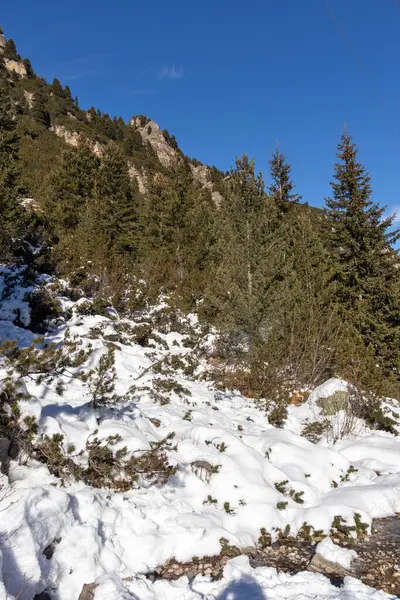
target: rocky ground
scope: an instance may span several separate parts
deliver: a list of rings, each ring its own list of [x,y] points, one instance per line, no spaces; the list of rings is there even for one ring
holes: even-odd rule
[[[241,553],[248,554],[252,567],[270,566],[287,573],[294,574],[307,569],[324,573],[337,587],[342,584],[344,576],[350,574],[360,579],[368,585],[400,597],[400,513],[394,517],[374,520],[372,528],[372,534],[367,540],[355,540],[348,543],[343,542],[339,544],[356,551],[358,556],[352,566],[351,572],[347,572],[341,567],[335,563],[329,563],[315,554],[315,544],[291,540],[281,540],[262,550],[250,547],[241,549]],[[220,578],[225,564],[236,552],[228,549],[222,555],[197,559],[189,563],[179,563],[175,561],[170,561],[153,572],[148,574],[149,578],[153,580],[160,578],[172,580],[185,575],[191,580],[198,574],[208,575],[216,579]]]

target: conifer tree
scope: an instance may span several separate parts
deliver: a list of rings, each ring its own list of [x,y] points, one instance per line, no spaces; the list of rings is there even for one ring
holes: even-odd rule
[[[18,166],[19,138],[17,134],[17,123],[14,117],[11,102],[6,90],[0,88],[0,219],[1,223],[0,232],[0,252],[1,260],[6,260],[12,258],[13,252],[16,252],[21,242],[21,234],[23,223],[23,212],[19,200],[22,190],[20,184]]]
[[[98,219],[102,221],[104,230],[110,247],[118,254],[134,254],[137,247],[137,228],[138,192],[137,188],[130,179],[127,161],[116,144],[109,144],[103,157],[102,163],[98,173],[95,195]]]
[[[225,326],[236,328],[248,336],[253,337],[260,325],[270,283],[273,279],[276,262],[274,231],[277,227],[275,206],[265,195],[262,175],[256,173],[254,162],[245,155],[236,161],[236,166],[229,174],[227,186],[220,209],[215,255],[216,268],[207,291],[205,306],[210,316],[214,315],[217,320]]]
[[[174,291],[189,304],[200,297],[203,293],[210,264],[213,233],[212,221],[214,209],[210,194],[193,181],[189,164],[185,161],[181,161],[174,168],[169,177],[157,177],[151,186],[147,206],[142,218],[143,240],[141,247],[141,265],[147,277],[158,292]]]
[[[19,55],[18,55],[16,46],[14,40],[11,39],[11,38],[6,41],[4,49],[4,57],[11,60],[19,60]]]
[[[50,117],[47,104],[48,102],[48,98],[44,89],[40,88],[34,93],[33,100],[33,105],[30,111],[31,117],[43,126],[47,128],[50,126]]]
[[[346,131],[340,141],[337,154],[339,161],[335,166],[334,179],[331,183],[333,192],[332,198],[326,198],[326,213],[330,230],[330,242],[336,265],[335,279],[338,285],[337,295],[341,304],[353,320],[363,337],[366,345],[372,345],[377,357],[381,357],[382,367],[388,371],[400,368],[400,308],[398,260],[392,246],[400,237],[400,230],[392,230],[393,217],[384,217],[386,207],[381,207],[371,200],[372,189],[370,183],[370,176],[357,158],[358,149]]]
[[[50,185],[51,190],[47,199],[46,214],[51,232],[55,241],[59,241],[64,235],[75,230],[81,219],[83,208],[94,197],[95,183],[100,162],[98,158],[92,151],[87,144],[81,144],[77,147],[67,150],[63,155],[61,164],[52,177]]]
[[[290,209],[291,203],[298,203],[302,197],[293,191],[295,187],[290,177],[291,171],[291,166],[287,161],[278,144],[269,162],[270,168],[270,174],[273,182],[268,190],[269,194],[275,201],[279,209],[284,212],[288,211]]]
[[[30,79],[34,79],[36,76],[30,60],[28,59],[30,58],[24,58],[23,61],[27,74],[27,78]]]
[[[60,82],[57,78],[54,78],[53,81],[52,86],[53,92],[57,98],[64,98],[64,91],[62,86]]]

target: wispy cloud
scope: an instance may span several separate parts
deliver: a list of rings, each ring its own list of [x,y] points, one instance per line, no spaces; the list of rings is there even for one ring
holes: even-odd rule
[[[90,71],[86,71],[78,72],[74,74],[72,74],[66,75],[62,78],[67,81],[71,81],[79,79],[86,77],[91,77],[97,75],[97,71],[93,70],[88,70]]]
[[[64,66],[73,66],[91,64],[97,64],[101,61],[111,57],[112,55],[109,53],[93,53],[90,54],[79,56],[71,59],[60,61],[60,64]]]
[[[174,65],[170,66],[165,66],[161,69],[158,72],[157,76],[158,80],[161,80],[166,78],[169,79],[181,79],[184,75],[184,70],[182,65],[178,68]]]

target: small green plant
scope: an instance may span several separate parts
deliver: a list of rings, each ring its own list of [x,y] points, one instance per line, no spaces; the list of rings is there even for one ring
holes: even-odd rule
[[[356,534],[359,539],[364,539],[368,536],[369,532],[369,526],[366,522],[362,522],[361,516],[359,513],[355,513],[354,518]]]
[[[321,422],[311,422],[306,424],[301,433],[301,435],[307,439],[311,442],[315,444],[319,442],[322,436],[327,429],[329,425],[328,419]]]
[[[303,498],[301,497],[304,495],[304,491],[296,492],[293,490],[291,490],[290,495],[290,496],[294,501],[295,502],[299,504],[303,504],[304,502]]]
[[[28,442],[31,442],[37,434],[38,432],[38,426],[36,422],[35,417],[31,416],[25,416],[23,420],[24,423],[27,429],[26,433]]]
[[[271,535],[267,532],[265,528],[261,528],[260,532],[260,536],[258,540],[258,544],[262,551],[266,548],[271,546],[272,542],[272,540]]]
[[[286,494],[286,487],[289,482],[289,480],[283,480],[285,481],[277,482],[274,485],[277,491],[284,495]]]
[[[357,471],[359,470],[352,465],[350,465],[345,475],[342,475],[340,479],[341,482],[346,482],[350,481],[350,475],[353,473],[359,472]]]
[[[224,504],[223,506],[226,513],[231,515],[235,514],[233,509],[231,509],[230,504],[229,502],[224,502]]]
[[[228,446],[223,442],[215,444],[215,448],[221,452],[221,453],[225,452]]]
[[[334,517],[331,525],[330,534],[333,537],[337,537],[341,539],[348,539],[352,537],[352,532],[355,532],[356,528],[353,526],[347,525],[346,519],[338,515]]]
[[[221,537],[219,541],[221,546],[221,555],[224,556],[231,558],[238,556],[242,553],[241,552],[239,548],[233,545],[230,545],[227,539],[223,537]]]
[[[203,501],[203,505],[207,504],[212,505],[217,505],[218,501],[210,495],[208,495],[206,500]]]
[[[188,411],[187,411],[183,417],[183,420],[190,421],[192,421],[192,411],[190,410]]]
[[[286,508],[288,504],[288,502],[282,501],[281,501],[277,503],[277,508],[278,510],[282,510],[286,509]]]

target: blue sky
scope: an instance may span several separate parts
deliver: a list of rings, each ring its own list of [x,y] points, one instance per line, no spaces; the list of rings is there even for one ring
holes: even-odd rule
[[[67,3],[47,0],[19,0],[17,10],[12,2],[2,3],[1,18],[6,35],[15,39],[20,54],[30,58],[36,71],[50,81],[56,76],[77,95],[83,109],[92,106],[128,119],[135,114],[145,114],[175,135],[184,153],[225,170],[234,163],[235,156],[245,153],[254,156],[268,183],[267,162],[277,139],[292,165],[297,189],[310,204],[321,205],[329,190],[336,148],[345,120],[360,149],[360,158],[371,173],[375,200],[392,208],[400,207],[398,175],[400,171],[400,2],[396,0],[327,0],[354,51],[347,46],[326,8],[325,0],[210,0],[195,2],[188,0],[148,0],[144,3],[130,0],[71,0]]]

